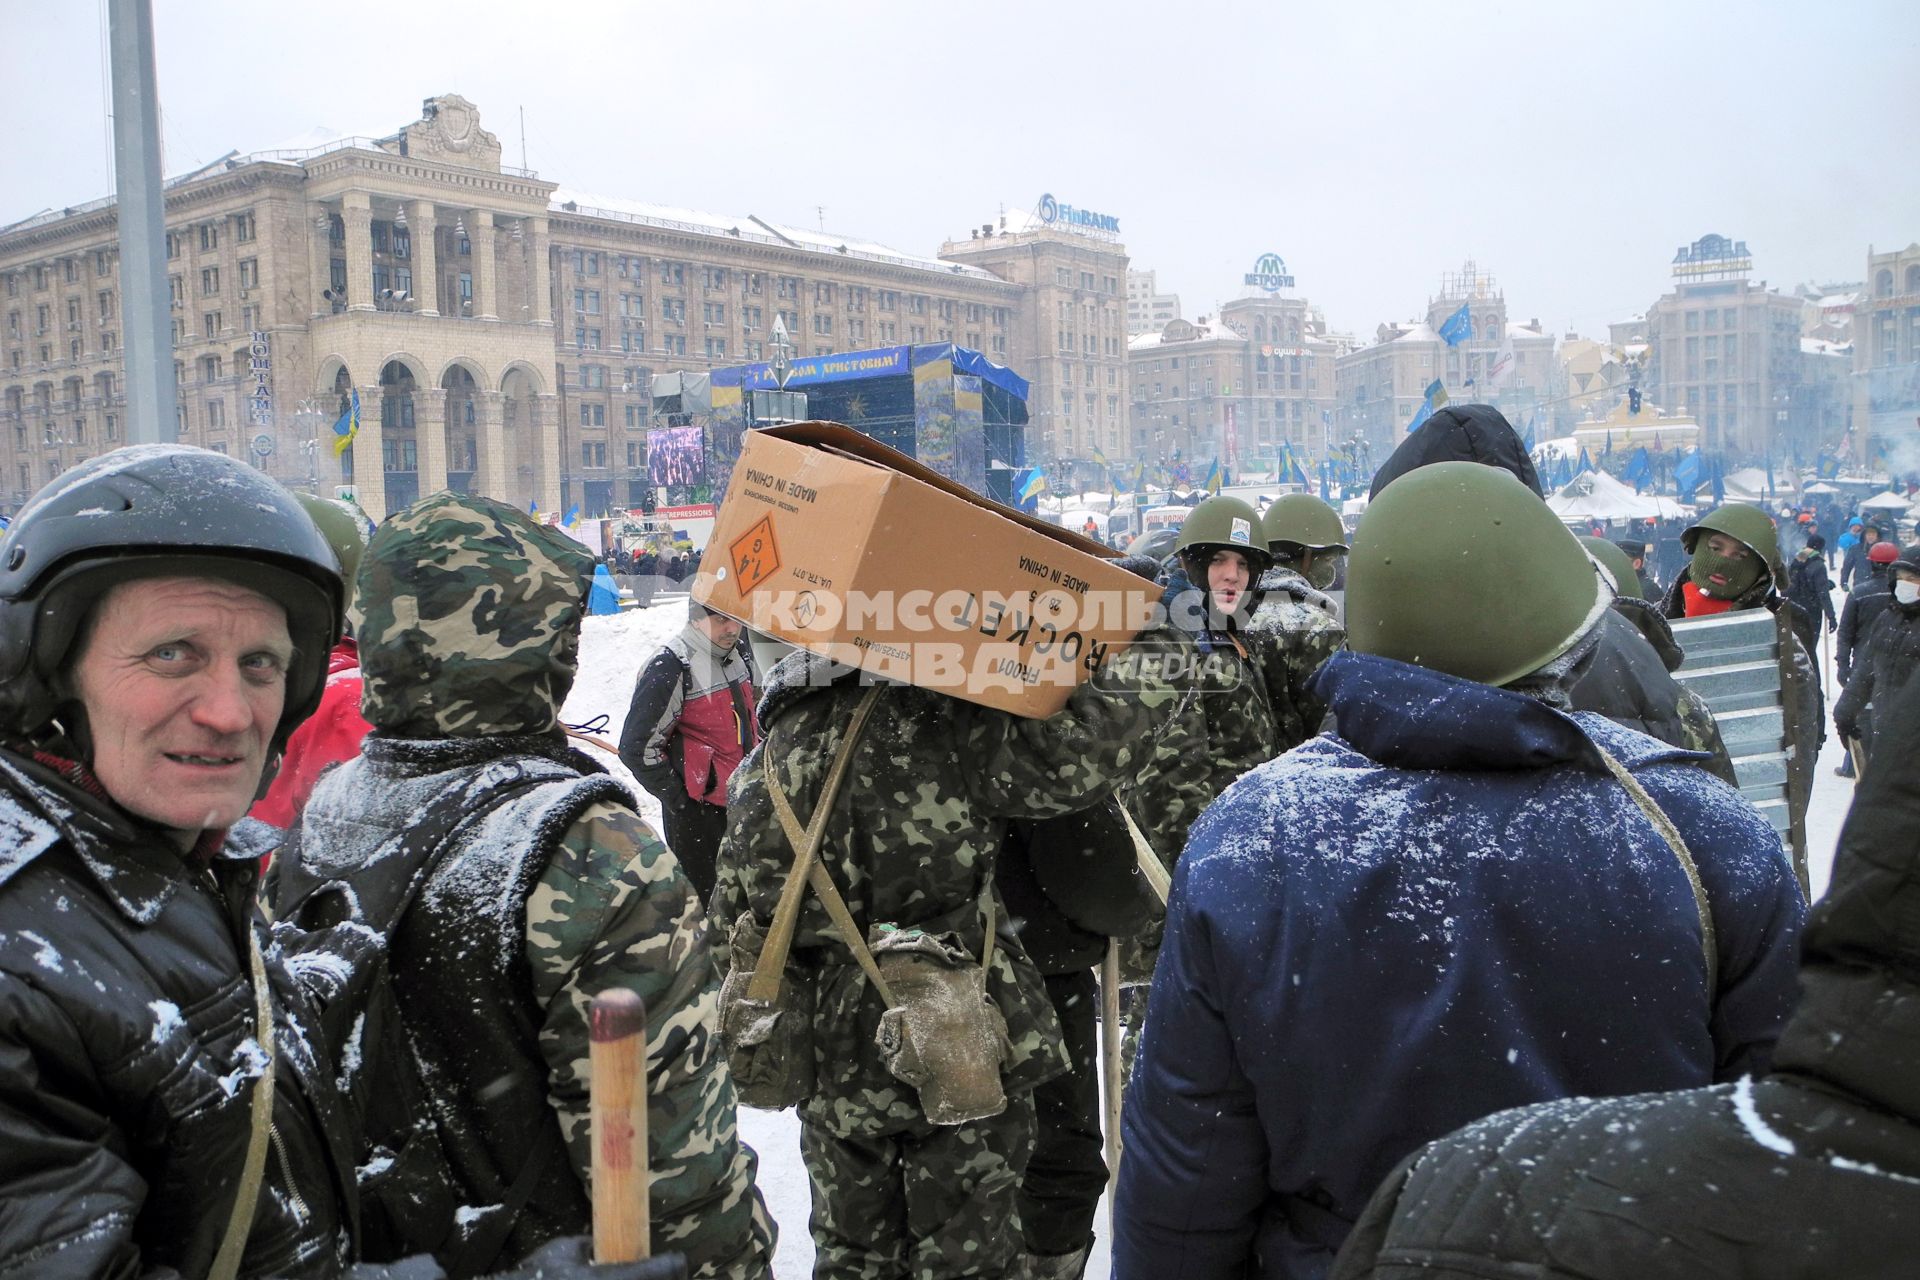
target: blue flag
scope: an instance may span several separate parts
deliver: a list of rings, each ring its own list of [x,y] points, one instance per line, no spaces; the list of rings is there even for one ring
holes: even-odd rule
[[[1677,493],[1683,501],[1690,501],[1704,479],[1705,464],[1698,450],[1694,448],[1676,466],[1674,472]]]
[[[1726,497],[1724,485],[1724,468],[1722,456],[1716,455],[1712,462],[1711,469],[1711,489],[1713,501],[1716,507],[1722,505],[1726,502]]]
[[[1523,445],[1530,454],[1537,446],[1536,434],[1537,408],[1530,412],[1523,439]]]
[[[1596,469],[1592,459],[1586,447],[1582,445],[1579,456],[1577,474],[1591,471]]]
[[[538,510],[537,499],[530,499],[529,506],[529,515],[538,516]]]
[[[1652,477],[1652,467],[1650,455],[1643,445],[1636,449],[1624,469],[1623,478],[1634,485],[1636,493],[1642,492]]]
[[[1331,472],[1332,468],[1330,463],[1322,462],[1320,469],[1321,474],[1320,483],[1320,497],[1322,501],[1331,504],[1332,500],[1331,491]]]
[[[1471,322],[1469,305],[1463,302],[1459,309],[1442,322],[1438,330],[1438,334],[1448,346],[1455,346],[1471,337]]]

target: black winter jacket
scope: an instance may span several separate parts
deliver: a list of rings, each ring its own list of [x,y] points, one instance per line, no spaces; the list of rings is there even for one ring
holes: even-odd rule
[[[1892,604],[1891,588],[1883,568],[1875,566],[1878,571],[1856,582],[1842,610],[1836,637],[1836,674],[1842,685],[1850,679],[1856,651],[1864,641],[1881,612]]]
[[[1888,717],[1888,747],[1870,765],[1843,833],[1832,884],[1804,932],[1800,1003],[1778,1042],[1771,1076],[1712,1088],[1607,1100],[1570,1100],[1512,1110],[1469,1126],[1417,1152],[1384,1180],[1334,1267],[1334,1280],[1480,1280],[1490,1277],[1578,1276],[1588,1280],[1811,1280],[1909,1277],[1920,1263],[1920,763],[1920,686],[1910,686]]]
[[[0,751],[0,1274],[69,1277],[207,1274],[226,1226],[251,1132],[250,1105],[259,1065],[246,929],[266,934],[252,903],[258,863],[233,853],[198,871],[154,829],[19,754]],[[338,1275],[350,1249],[352,1148],[334,1084],[318,1065],[308,1029],[318,1024],[282,956],[267,949],[278,1055],[271,1146],[241,1272],[245,1276],[306,1277]]]
[[[1538,474],[1521,438],[1498,410],[1489,405],[1445,406],[1409,436],[1394,451],[1373,477],[1368,497],[1375,498],[1389,483],[1410,471],[1436,462],[1471,461],[1503,469],[1513,474],[1538,496],[1545,496]]]
[[[1800,612],[1795,625],[1805,624],[1798,632],[1809,651],[1817,647],[1819,625],[1822,617],[1830,628],[1838,625],[1831,599],[1832,584],[1823,560],[1817,553],[1809,556],[1796,556],[1788,565],[1788,596]]]
[[[1883,709],[1911,680],[1920,663],[1920,605],[1908,606],[1894,602],[1882,610],[1856,656],[1857,661],[1833,714],[1836,726],[1846,737],[1857,737],[1860,716],[1870,702]],[[1875,716],[1874,737],[1880,737],[1881,717]]]
[[[1116,801],[1109,799],[1087,810],[1051,819],[1013,822],[994,874],[1010,924],[1043,977],[1084,971],[1101,963],[1110,937],[1128,937],[1148,926],[1157,908],[1149,907],[1149,891],[1139,871],[1135,849]]]

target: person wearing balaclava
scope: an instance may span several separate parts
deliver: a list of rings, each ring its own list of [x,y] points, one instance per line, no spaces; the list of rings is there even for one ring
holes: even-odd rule
[[[1739,611],[1765,609],[1786,624],[1778,628],[1778,643],[1791,660],[1781,663],[1783,704],[1789,713],[1789,806],[1793,830],[1803,832],[1814,768],[1824,736],[1825,716],[1821,683],[1812,656],[1801,636],[1814,629],[1814,621],[1782,592],[1787,579],[1774,524],[1764,511],[1746,504],[1726,504],[1685,528],[1680,539],[1689,559],[1660,604],[1668,619],[1694,619]],[[1796,855],[1804,858],[1804,850],[1796,845]]]
[[[1871,756],[1875,738],[1888,727],[1883,724],[1862,726],[1862,712],[1871,704],[1882,709],[1903,689],[1920,665],[1920,543],[1903,549],[1889,568],[1893,602],[1880,613],[1855,656],[1853,672],[1834,710],[1835,725],[1844,738],[1862,738]]]

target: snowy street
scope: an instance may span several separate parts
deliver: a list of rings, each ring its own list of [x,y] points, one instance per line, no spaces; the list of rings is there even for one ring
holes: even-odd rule
[[[610,723],[596,736],[617,744],[637,671],[656,648],[685,624],[685,602],[677,600],[613,617],[588,618],[583,628],[579,676],[563,711],[569,723],[580,723],[604,714]],[[798,1123],[794,1111],[771,1113],[741,1108],[742,1134],[760,1156],[759,1184],[781,1231],[776,1257],[776,1274],[789,1279],[811,1275],[813,1251],[807,1228],[810,1193],[798,1150]],[[1834,850],[1852,798],[1853,782],[1833,775],[1843,751],[1829,724],[1809,813],[1809,863],[1814,894],[1823,893],[1830,875]],[[1089,1280],[1104,1280],[1109,1274],[1106,1202],[1095,1219],[1096,1241],[1086,1274]],[[1829,693],[1828,712],[1838,691],[1832,683],[1833,659],[1831,637],[1823,637],[1821,659]],[[657,803],[634,783],[644,816],[659,830],[660,819]],[[631,777],[611,754],[597,753],[615,773],[631,783]],[[1836,609],[1845,597],[1836,592]]]

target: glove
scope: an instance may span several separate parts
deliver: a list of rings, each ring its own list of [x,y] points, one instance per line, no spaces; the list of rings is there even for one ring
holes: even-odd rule
[[[591,1243],[589,1237],[583,1235],[556,1238],[529,1254],[511,1271],[493,1273],[491,1280],[687,1280],[688,1270],[684,1254],[668,1253],[641,1262],[596,1264],[591,1261]]]
[[[1852,740],[1858,740],[1860,735],[1856,724],[1850,723],[1844,723],[1836,719],[1835,723],[1836,729],[1843,741]]]
[[[1837,624],[1836,619],[1828,618],[1826,624],[1826,629],[1828,634],[1832,634],[1837,631]]]

